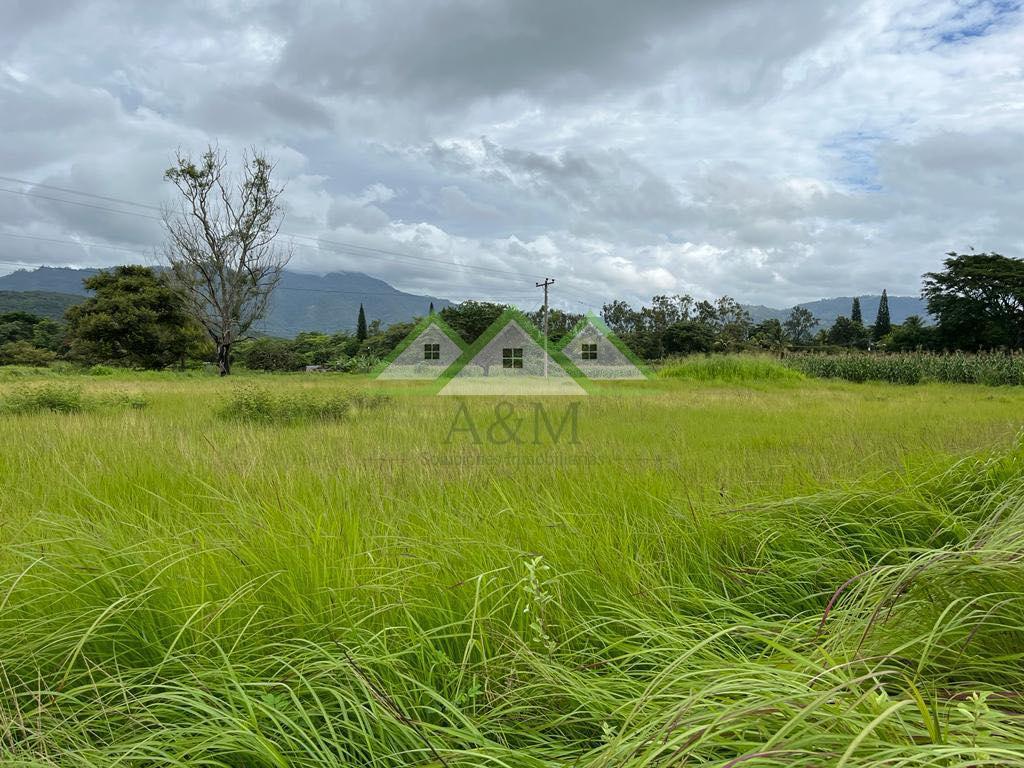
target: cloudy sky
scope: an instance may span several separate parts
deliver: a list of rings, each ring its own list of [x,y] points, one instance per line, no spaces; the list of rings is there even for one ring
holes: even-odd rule
[[[939,267],[944,251],[978,249],[1024,257],[1024,10],[1019,2],[931,0],[745,2],[737,0],[372,0],[323,4],[246,1],[151,3],[56,0],[4,0],[0,16],[0,272],[42,264],[103,265],[151,259],[164,240],[154,208],[172,197],[162,174],[177,149],[195,152],[214,140],[234,158],[247,145],[268,149],[287,185],[285,230],[294,244],[293,268],[313,272],[358,269],[400,287],[455,298],[515,298],[537,294],[534,281],[554,276],[553,300],[569,308],[596,307],[614,296],[638,302],[656,293],[680,292],[774,305],[854,293],[917,294],[921,272]]]

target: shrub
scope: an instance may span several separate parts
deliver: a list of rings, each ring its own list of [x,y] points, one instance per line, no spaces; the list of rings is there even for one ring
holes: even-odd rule
[[[665,351],[671,354],[690,354],[712,351],[715,339],[715,329],[706,323],[684,320],[675,323],[667,328],[663,335],[663,343]]]
[[[657,371],[658,378],[671,378],[696,381],[733,383],[780,382],[802,380],[803,374],[786,367],[773,359],[765,357],[734,355],[692,357],[669,361]]]
[[[372,409],[382,405],[386,399],[382,396],[350,391],[336,392],[319,392],[309,391],[293,393],[275,393],[265,388],[249,385],[236,389],[217,412],[224,419],[254,423],[274,424],[310,421],[331,421],[344,419],[355,411]]]
[[[360,354],[331,365],[334,370],[350,373],[369,373],[381,362],[381,358],[373,355],[366,355]]]
[[[80,387],[61,383],[48,382],[41,384],[23,384],[15,388],[0,401],[0,414],[29,414],[46,412],[63,413],[77,413],[108,408],[121,408],[140,409],[148,406],[148,401],[142,394],[129,392],[109,392],[96,395],[84,394]]]
[[[246,368],[253,370],[278,371],[295,371],[301,369],[304,364],[303,357],[294,350],[294,342],[289,340],[273,338],[262,338],[250,343],[240,351],[239,358]]]
[[[48,411],[63,413],[77,413],[86,409],[87,403],[80,388],[68,385],[48,382],[40,385],[22,385],[16,388],[0,402],[0,412],[16,414],[33,413]]]
[[[37,368],[22,366],[0,366],[0,381],[28,379],[38,379],[42,377],[50,378],[56,377],[57,373],[51,368]]]
[[[87,374],[91,376],[113,376],[116,372],[114,368],[110,366],[101,364],[96,364],[87,369]]]
[[[56,359],[56,354],[50,350],[38,348],[26,341],[14,341],[0,345],[0,365],[21,365],[35,367],[45,367]]]

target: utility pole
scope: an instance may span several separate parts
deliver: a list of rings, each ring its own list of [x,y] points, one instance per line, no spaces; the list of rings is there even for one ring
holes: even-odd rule
[[[543,316],[544,354],[544,373],[545,379],[548,375],[548,289],[550,285],[554,284],[555,280],[550,278],[546,278],[543,282],[534,283],[536,287],[543,287],[544,291]]]

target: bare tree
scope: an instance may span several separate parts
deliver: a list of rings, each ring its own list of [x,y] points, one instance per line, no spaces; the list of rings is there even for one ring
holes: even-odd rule
[[[243,156],[241,178],[233,179],[226,171],[227,157],[215,147],[208,147],[197,164],[187,155],[177,154],[175,165],[166,171],[165,178],[173,183],[181,194],[178,207],[166,209],[163,218],[168,234],[167,257],[173,282],[183,295],[191,313],[206,330],[216,346],[218,370],[222,376],[230,374],[232,345],[246,337],[253,324],[265,315],[273,289],[277,286],[291,254],[274,244],[282,221],[282,209],[279,200],[283,188],[272,185],[271,177],[274,167],[265,154],[254,151]]]

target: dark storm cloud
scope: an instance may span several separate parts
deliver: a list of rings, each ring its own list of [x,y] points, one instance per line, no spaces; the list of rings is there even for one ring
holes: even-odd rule
[[[517,93],[574,100],[621,89],[660,84],[665,73],[688,63],[696,65],[691,82],[735,94],[750,93],[784,62],[818,40],[847,4],[798,0],[777,5],[739,0],[651,0],[637,4],[618,0],[460,0],[432,3],[410,3],[388,0],[371,4],[344,3],[332,10],[306,15],[295,24],[281,63],[281,72],[295,81],[326,91],[430,101],[438,111],[453,103]]]

